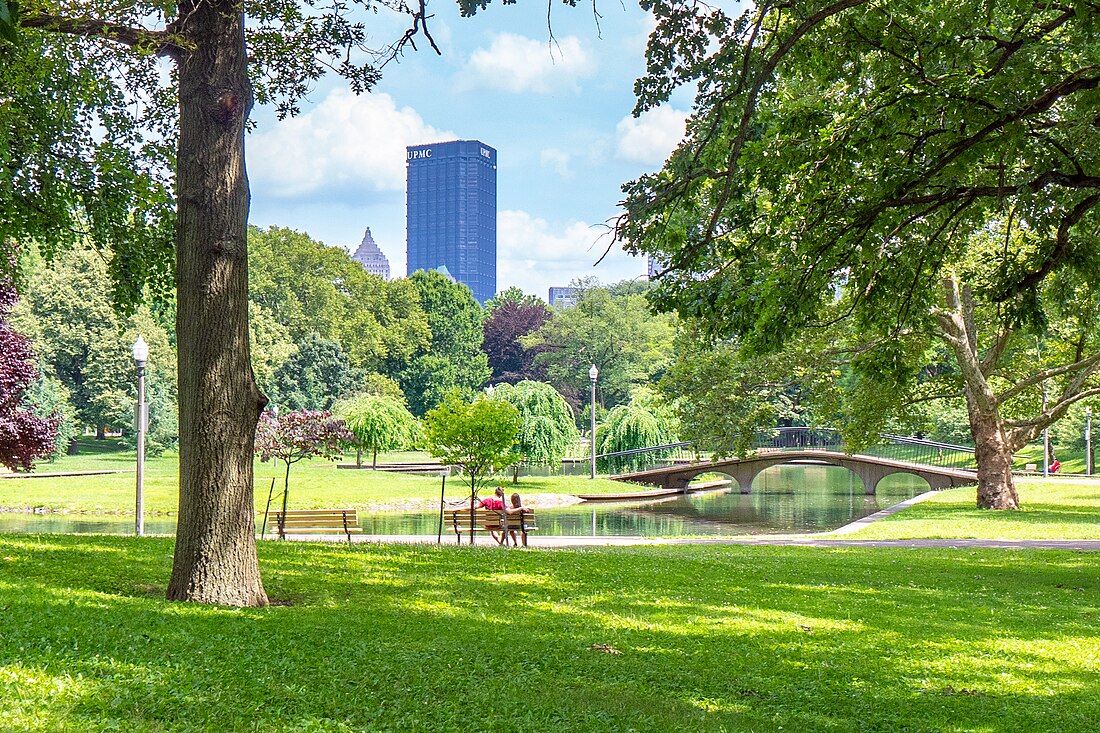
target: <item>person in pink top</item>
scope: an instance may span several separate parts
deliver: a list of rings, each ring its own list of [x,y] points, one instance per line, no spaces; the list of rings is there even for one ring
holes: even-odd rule
[[[503,487],[497,485],[493,497],[480,499],[476,508],[481,509],[485,509],[499,511],[504,509],[504,492]]]
[[[505,508],[503,487],[497,486],[494,492],[494,496],[480,499],[475,509],[484,509],[492,511],[503,511]],[[500,528],[495,529],[487,524],[484,526],[489,532],[491,537],[500,544],[505,540],[503,533]],[[502,532],[499,536],[497,532]],[[501,527],[504,527],[502,522]]]

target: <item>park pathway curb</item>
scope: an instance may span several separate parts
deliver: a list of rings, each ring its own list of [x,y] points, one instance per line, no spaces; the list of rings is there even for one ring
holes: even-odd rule
[[[939,491],[928,491],[900,503],[861,518],[828,533],[832,536],[841,536],[854,533],[881,519],[903,510],[918,503],[922,502],[936,495]]]
[[[1100,540],[1045,540],[977,539],[972,538],[944,539],[861,540],[836,538],[823,535],[768,535],[714,538],[657,538],[634,536],[580,537],[576,536],[553,536],[531,537],[529,549],[597,548],[616,547],[696,545],[787,546],[798,546],[832,548],[849,547],[972,549],[1000,549],[1023,550],[1032,549],[1100,552]],[[354,544],[437,544],[437,535],[358,535],[353,537]],[[342,534],[338,536],[300,536],[288,535],[288,540],[336,542],[346,543],[346,538]],[[480,538],[474,547],[502,550],[496,543],[487,538]],[[453,533],[443,535],[441,546],[455,547],[456,543]],[[462,547],[469,547],[464,538]]]

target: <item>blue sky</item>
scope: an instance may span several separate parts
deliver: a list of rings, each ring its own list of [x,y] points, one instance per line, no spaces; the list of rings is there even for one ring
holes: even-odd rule
[[[573,8],[553,2],[553,45],[547,27],[546,4],[524,0],[514,6],[493,5],[473,18],[460,18],[455,3],[434,0],[431,28],[443,54],[438,56],[423,43],[385,68],[383,78],[371,94],[355,97],[337,77],[326,78],[310,96],[298,117],[278,123],[271,109],[255,109],[256,128],[247,141],[253,224],[286,226],[304,232],[325,243],[355,249],[368,226],[398,276],[405,273],[405,145],[475,138],[498,149],[498,290],[514,285],[545,299],[550,285],[565,285],[577,277],[595,276],[606,283],[645,275],[646,263],[615,249],[600,265],[593,267],[610,241],[605,224],[616,214],[623,182],[659,167],[681,137],[690,99],[679,99],[636,120],[632,118],[634,80],[644,71],[644,47],[653,21],[634,4],[601,3],[598,28],[590,4]],[[398,37],[402,27],[398,20],[378,16],[367,21],[378,45]]]

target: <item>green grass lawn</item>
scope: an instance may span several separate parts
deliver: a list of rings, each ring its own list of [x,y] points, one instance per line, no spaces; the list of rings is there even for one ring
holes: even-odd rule
[[[850,537],[861,539],[950,538],[1019,539],[1100,539],[1100,482],[1062,479],[1018,479],[1015,483],[1022,504],[1019,511],[989,511],[976,509],[976,489],[972,487],[944,491],[927,500],[872,524]]]
[[[0,731],[489,731],[527,733],[546,731],[979,731],[984,732],[1095,731],[1100,714],[1100,575],[1095,555],[1051,552],[715,547],[627,548],[579,551],[517,551],[477,548],[262,543],[259,551],[268,593],[280,606],[242,610],[167,603],[163,599],[173,551],[170,540],[96,537],[0,536]]]

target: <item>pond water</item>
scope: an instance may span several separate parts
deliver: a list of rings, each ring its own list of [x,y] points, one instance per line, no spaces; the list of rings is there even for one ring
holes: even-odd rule
[[[876,496],[865,496],[860,482],[844,468],[824,466],[778,466],[760,473],[750,494],[741,494],[736,488],[644,502],[614,503],[587,503],[537,510],[540,536],[716,536],[746,534],[821,532],[831,530],[926,491],[928,485],[919,478],[897,473],[880,482]],[[0,533],[132,534],[135,526],[132,516],[0,513]],[[436,534],[439,512],[360,512],[360,522],[366,534]],[[176,519],[171,517],[146,517],[145,527],[148,534],[174,534]]]

